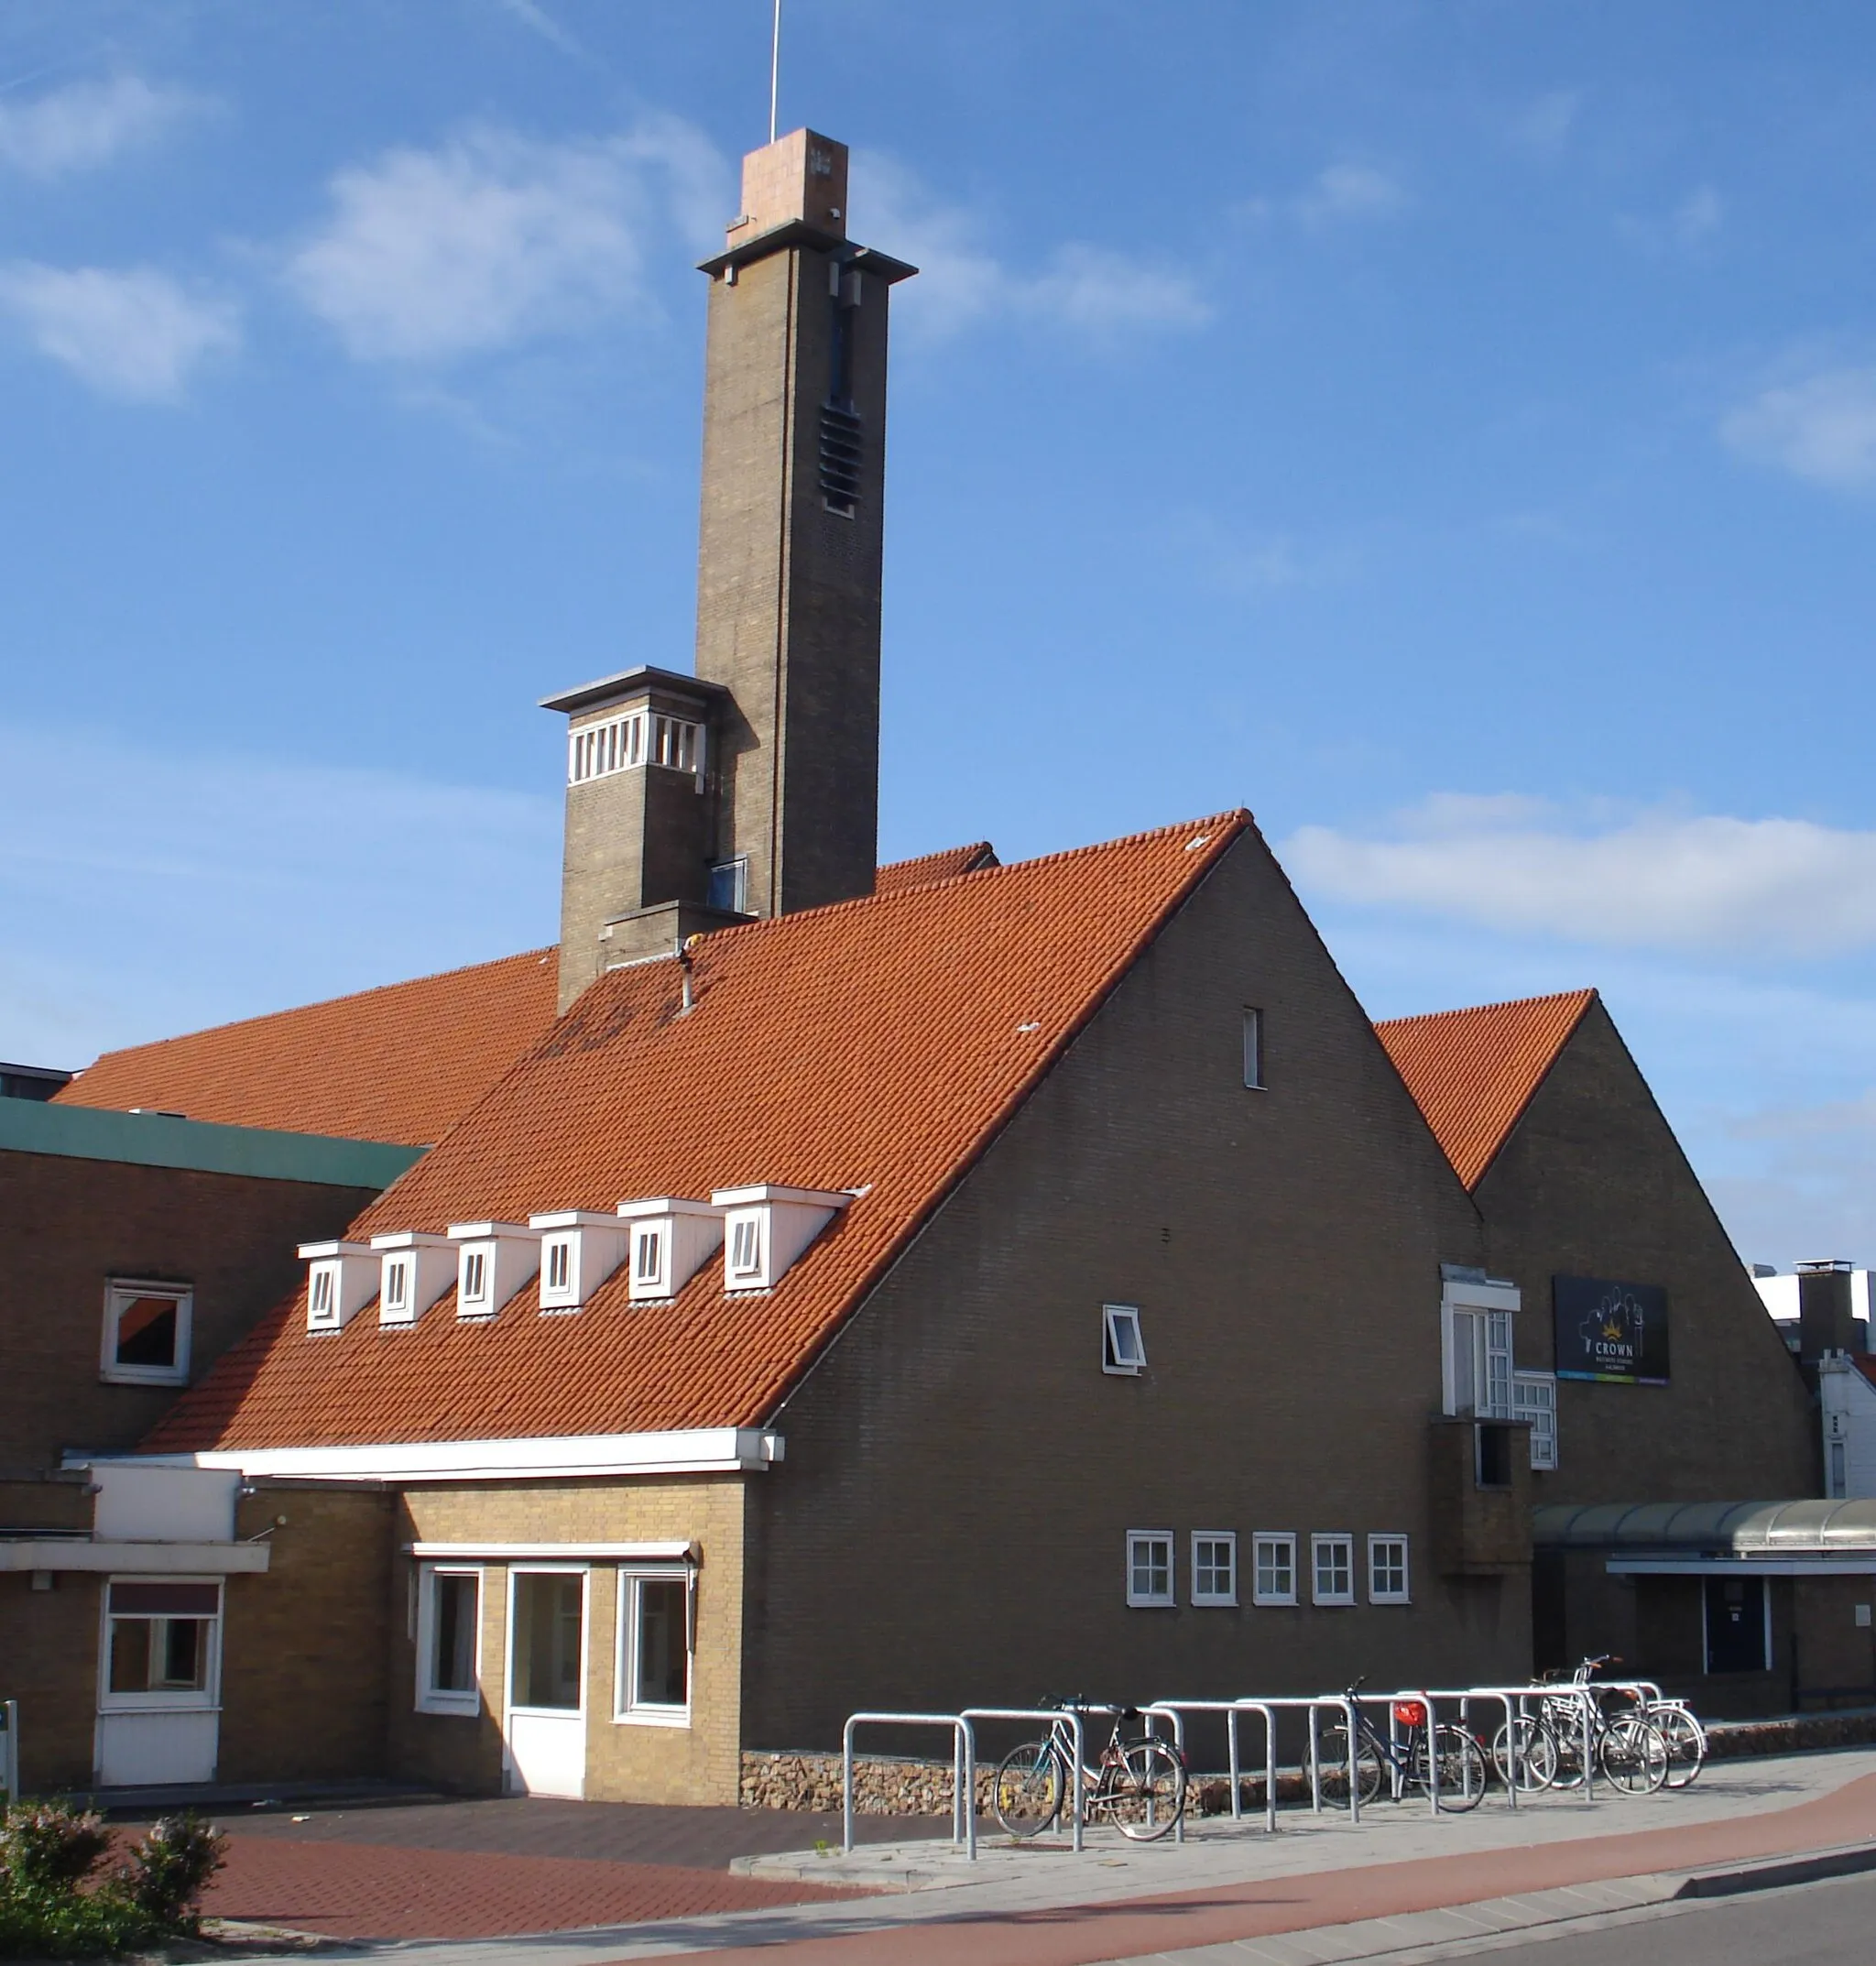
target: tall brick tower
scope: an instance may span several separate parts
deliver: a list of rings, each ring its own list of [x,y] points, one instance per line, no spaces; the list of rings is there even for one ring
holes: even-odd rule
[[[917,270],[846,238],[846,147],[804,128],[745,158],[741,205],[723,253],[702,264],[709,278],[695,677],[642,667],[543,700],[569,716],[570,744],[560,970],[562,1010],[607,967],[670,952],[690,934],[750,916],[771,916],[870,893],[876,867],[885,424],[889,288]]]
[[[696,651],[697,676],[726,686],[733,702],[719,733],[718,893],[740,886],[739,906],[757,915],[775,915],[871,892],[876,862],[882,525],[889,287],[915,269],[846,239],[847,148],[803,128],[745,158],[741,216],[730,226],[725,252],[710,261]]]

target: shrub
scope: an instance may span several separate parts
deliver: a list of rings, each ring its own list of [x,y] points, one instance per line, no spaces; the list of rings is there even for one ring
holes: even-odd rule
[[[223,1859],[221,1833],[192,1816],[162,1819],[129,1849],[126,1858],[104,1881],[93,1881],[96,1869],[111,1840],[101,1817],[59,1802],[13,1806],[0,1815],[0,1957],[96,1957],[194,1933],[198,1924],[197,1899]]]

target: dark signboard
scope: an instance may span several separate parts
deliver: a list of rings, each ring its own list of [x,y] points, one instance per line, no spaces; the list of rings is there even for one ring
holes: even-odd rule
[[[1631,1384],[1667,1384],[1669,1378],[1669,1338],[1666,1292],[1658,1286],[1587,1278],[1557,1276],[1553,1278],[1556,1376]]]

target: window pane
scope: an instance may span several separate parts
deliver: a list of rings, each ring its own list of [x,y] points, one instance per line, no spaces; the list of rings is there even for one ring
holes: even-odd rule
[[[142,1692],[150,1689],[150,1655],[153,1623],[149,1620],[115,1617],[111,1622],[109,1675],[109,1689],[114,1692]]]
[[[115,1361],[121,1365],[170,1369],[176,1364],[179,1306],[175,1299],[165,1297],[138,1297],[122,1305],[118,1318],[115,1351]]]
[[[433,1578],[433,1620],[431,1685],[435,1691],[472,1692],[476,1686],[477,1578],[467,1575],[438,1575]]]
[[[153,1650],[159,1655],[160,1674],[155,1682],[165,1689],[202,1690],[205,1687],[209,1648],[207,1621],[190,1619],[169,1619],[157,1624]]]
[[[511,1672],[511,1699],[518,1706],[576,1710],[581,1705],[583,1577],[576,1574],[522,1572],[515,1574],[514,1652]]]
[[[1478,1354],[1479,1344],[1478,1319],[1471,1313],[1456,1310],[1453,1315],[1453,1371],[1454,1412],[1462,1414],[1475,1412],[1478,1403]]]
[[[688,1703],[687,1587],[682,1580],[641,1579],[636,1585],[638,1608],[636,1704],[682,1708]]]

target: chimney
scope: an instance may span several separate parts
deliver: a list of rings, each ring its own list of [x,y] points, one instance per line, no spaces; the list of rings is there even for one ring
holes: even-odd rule
[[[1860,1349],[1853,1301],[1854,1264],[1844,1259],[1796,1262],[1794,1268],[1798,1278],[1800,1362],[1812,1366],[1826,1351],[1853,1351]]]
[[[890,287],[917,269],[848,241],[845,232],[847,148],[802,129],[745,158],[740,211],[709,274],[695,676],[642,667],[542,700],[570,719],[559,1004],[562,1011],[606,968],[675,952],[691,934],[740,920],[780,914],[870,893],[876,862],[888,298]]]
[[[696,672],[730,692],[718,747],[717,876],[720,898],[735,888],[747,912],[769,917],[870,893],[877,859],[879,648],[889,294],[914,268],[847,240],[847,147],[803,128],[745,158],[740,217],[729,227],[725,252],[704,264],[709,289],[696,651]]]

